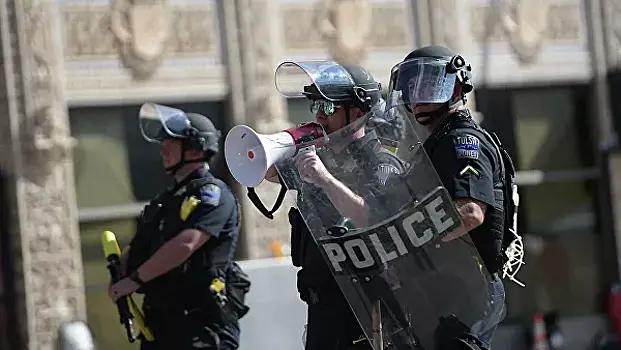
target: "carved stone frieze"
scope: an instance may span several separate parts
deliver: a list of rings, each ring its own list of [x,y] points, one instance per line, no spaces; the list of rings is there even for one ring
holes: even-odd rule
[[[604,7],[605,21],[605,25],[606,31],[605,35],[607,39],[607,57],[609,66],[618,67],[621,62],[621,19],[621,0],[602,0],[602,6]]]
[[[544,43],[553,44],[579,44],[582,39],[583,24],[581,18],[580,2],[554,3],[537,1],[533,3],[523,0],[503,1],[497,7],[483,6],[474,6],[469,9],[469,17],[470,33],[478,44],[491,43],[509,42],[519,61],[523,64],[529,64],[535,61]]]
[[[499,19],[511,46],[519,61],[523,64],[531,64],[536,60],[543,44],[544,35],[548,25],[549,6],[550,6],[549,0],[504,0],[499,3]]]
[[[371,31],[369,35],[369,47],[375,50],[401,50],[402,48],[411,49],[413,33],[409,18],[411,16],[405,2],[370,4],[372,7],[372,20]],[[377,23],[382,23],[382,25],[373,25]]]
[[[326,45],[331,58],[338,62],[360,65],[365,58],[368,47],[367,42],[372,30],[372,15],[370,6],[367,0],[323,0],[320,4],[320,11],[316,13],[315,23],[317,29],[320,33]]]
[[[452,25],[447,25],[447,19],[459,19],[457,9],[457,0],[437,0],[433,1],[430,1],[429,5],[431,13],[432,41],[435,44],[444,45],[456,51],[460,51],[460,38],[458,34],[460,32]]]
[[[321,12],[320,8],[306,4],[301,5],[297,4],[281,4],[281,16],[283,23],[284,46],[287,51],[307,51],[310,49],[320,49],[325,47],[322,37],[319,31],[315,30],[316,20]]]
[[[7,11],[15,16],[2,18],[3,24],[2,29],[9,29],[3,36],[13,38],[8,42],[2,42],[3,52],[9,54],[3,58],[7,70],[17,79],[4,79],[0,83],[9,92],[6,97],[15,108],[11,108],[5,118],[11,121],[11,149],[16,157],[3,166],[12,174],[10,186],[15,188],[14,204],[16,208],[12,224],[13,232],[20,237],[14,241],[20,242],[18,259],[15,263],[16,273],[22,277],[24,310],[23,328],[28,332],[27,349],[53,350],[59,326],[65,322],[85,318],[85,309],[82,258],[78,228],[72,162],[72,147],[74,143],[70,135],[66,104],[63,90],[63,77],[62,42],[60,41],[57,2],[50,0],[26,0],[19,2],[19,8],[15,2],[3,2],[1,6],[12,6]]]
[[[405,47],[410,47],[412,34],[408,19],[409,15],[405,2],[392,2],[380,3],[369,1],[344,1],[328,0],[323,2],[306,4],[284,3],[280,5],[284,41],[283,46],[288,53],[328,50],[330,45],[336,44],[335,49],[339,47],[339,42],[344,43],[345,35],[355,37],[354,43],[359,43],[364,37],[367,50],[378,49],[382,50],[391,49],[400,50]],[[355,25],[345,25],[345,21],[338,14],[347,13],[347,21],[355,21]],[[348,5],[360,12],[360,16],[352,15],[352,11],[348,10]],[[343,27],[348,28],[349,34],[343,32]],[[382,22],[381,26],[372,24]]]
[[[550,4],[548,11],[548,24],[544,35],[544,39],[552,43],[564,43],[562,42],[576,43],[580,41],[585,31],[584,26],[584,22],[582,21],[581,4],[578,2],[574,4]]]
[[[114,35],[119,48],[120,59],[137,80],[146,80],[154,74],[162,59],[165,51],[165,46],[170,34],[171,20],[165,0],[142,0],[138,1],[126,0],[111,0],[111,6],[110,29]]]
[[[124,38],[130,36],[127,25],[123,23],[123,13],[116,13],[107,7],[91,5],[85,6],[65,5],[63,9],[63,28],[65,43],[65,55],[69,60],[84,59],[97,59],[114,57],[118,56],[118,51],[112,18],[116,16],[115,20],[117,35]],[[140,45],[147,45],[152,41],[154,46],[163,45],[164,57],[183,57],[199,55],[205,57],[216,57],[218,53],[218,18],[212,2],[205,2],[205,5],[198,6],[170,7],[166,8],[169,25],[168,38],[163,44],[157,44],[152,40],[143,41]],[[142,14],[147,16],[148,12]]]

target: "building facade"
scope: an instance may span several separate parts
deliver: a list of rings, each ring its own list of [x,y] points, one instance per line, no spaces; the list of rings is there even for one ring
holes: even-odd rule
[[[386,87],[390,69],[413,48],[432,43],[444,44],[463,54],[473,65],[476,89],[473,101],[484,125],[498,133],[516,159],[523,196],[521,224],[529,255],[523,274],[529,288],[508,287],[508,322],[523,322],[536,310],[558,310],[564,318],[581,317],[602,312],[602,295],[618,274],[617,247],[621,247],[621,223],[613,218],[621,216],[621,159],[616,150],[614,76],[621,55],[618,23],[612,20],[621,9],[621,0],[411,0],[58,0],[1,0],[0,5],[0,117],[0,171],[2,178],[0,221],[0,315],[17,322],[0,322],[0,348],[52,350],[59,325],[66,320],[87,318],[97,337],[117,322],[114,309],[107,306],[107,277],[98,236],[104,229],[116,232],[123,244],[131,238],[141,206],[167,182],[159,166],[157,147],[143,142],[138,130],[137,108],[145,101],[169,104],[208,115],[223,131],[237,124],[247,124],[265,134],[311,118],[305,101],[282,98],[273,86],[273,71],[285,59],[333,59],[365,65]],[[242,259],[271,257],[270,242],[289,240],[285,209],[273,220],[264,219],[246,198],[244,190],[237,188],[244,209]],[[268,206],[275,198],[279,186],[264,183],[256,189]],[[221,158],[214,170],[233,184]],[[103,344],[102,348],[114,348],[125,340]]]

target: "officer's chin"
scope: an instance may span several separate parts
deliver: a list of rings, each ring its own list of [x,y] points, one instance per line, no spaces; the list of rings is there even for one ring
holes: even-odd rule
[[[174,168],[176,164],[172,163],[165,162],[164,161],[163,166],[164,169],[167,174],[172,174],[174,169],[172,168]]]

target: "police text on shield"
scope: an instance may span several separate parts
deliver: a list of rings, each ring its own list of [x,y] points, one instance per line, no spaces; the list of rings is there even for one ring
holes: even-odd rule
[[[458,213],[445,188],[439,187],[419,202],[404,210],[396,216],[383,224],[353,235],[346,235],[342,237],[323,238],[320,243],[327,256],[334,274],[350,274],[360,270],[374,269],[400,257],[407,255],[412,249],[418,249],[440,235],[454,231],[460,224]]]

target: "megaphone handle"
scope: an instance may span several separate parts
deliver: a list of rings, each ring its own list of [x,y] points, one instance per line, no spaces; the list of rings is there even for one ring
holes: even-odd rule
[[[315,152],[316,152],[316,148],[315,145],[308,145],[310,146],[303,147],[299,149],[298,153]]]

